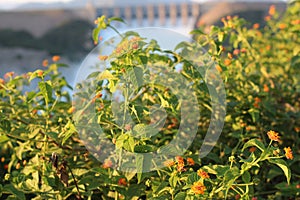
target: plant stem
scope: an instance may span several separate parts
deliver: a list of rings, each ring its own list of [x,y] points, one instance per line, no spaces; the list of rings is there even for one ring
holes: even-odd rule
[[[67,163],[66,165],[70,171],[71,174],[74,181],[75,186],[77,190],[78,195],[78,199],[81,200],[81,196],[77,182],[73,173],[69,165]]]

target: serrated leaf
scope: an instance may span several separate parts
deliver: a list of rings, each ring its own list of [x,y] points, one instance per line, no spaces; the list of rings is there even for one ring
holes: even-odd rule
[[[225,32],[218,32],[218,38],[219,42],[223,42],[225,34],[223,33]]]
[[[261,150],[263,153],[266,149],[263,143],[256,139],[252,139],[250,140],[244,144],[243,148],[242,149],[243,152],[246,148],[254,146]]]
[[[26,198],[25,199],[25,194],[21,191],[15,188],[13,185],[9,184],[7,185],[5,185],[3,189],[4,192],[8,192],[8,193],[12,194],[20,200],[25,200]]]
[[[185,200],[186,198],[186,192],[180,192],[177,194],[176,195],[174,199],[175,200]]]
[[[194,29],[196,30],[192,30],[189,34],[195,34],[204,35],[205,33],[199,29]]]
[[[135,90],[137,91],[139,87],[140,88],[143,84],[143,69],[140,67],[130,67],[128,73],[126,75],[126,80],[127,82],[131,82],[134,89]]]
[[[4,143],[10,140],[9,139],[6,135],[1,135],[0,138],[0,143]]]
[[[291,171],[288,166],[286,162],[284,160],[280,159],[269,159],[268,161],[273,164],[275,164],[279,167],[281,168],[284,173],[285,177],[286,175],[287,183],[290,184],[291,175]]]
[[[252,120],[254,123],[258,121],[259,117],[259,110],[255,109],[251,108],[253,109],[249,109],[248,111],[252,118]]]
[[[151,163],[151,155],[147,154],[136,154],[136,167],[138,174],[137,172],[138,184],[141,183],[141,182],[143,178],[143,174],[144,172],[148,172],[150,171]]]
[[[98,75],[102,72],[97,71],[95,72],[93,72],[86,77],[88,78],[86,79],[95,78],[98,76],[100,76]]]
[[[5,132],[9,133],[11,129],[11,126],[10,121],[9,121],[5,119],[4,119],[3,120],[2,119],[0,123],[0,127],[3,131],[7,131]]]
[[[114,79],[118,79],[116,78],[112,75],[110,71],[106,70],[105,70],[99,74],[97,78],[99,80],[107,80],[105,79],[109,80]]]
[[[124,142],[126,140],[129,138],[129,134],[127,133],[123,134],[122,134],[117,138],[116,143],[116,147],[120,149],[123,148]]]
[[[156,147],[155,149],[155,146],[149,145],[138,145],[134,147],[134,152],[139,153],[146,153],[155,151]]]
[[[180,178],[175,175],[171,176],[169,179],[169,183],[172,188],[175,188],[177,185],[177,183],[179,179]]]
[[[48,104],[49,102],[52,98],[52,88],[50,84],[52,83],[49,81],[46,82],[42,81],[38,83],[39,88],[45,100],[46,105],[48,108]]]
[[[193,183],[198,181],[199,179],[199,175],[198,177],[197,173],[194,172],[190,174],[187,178],[187,184],[193,184]]]
[[[129,138],[128,139],[124,141],[123,146],[125,150],[132,152],[134,152],[135,142],[133,137],[129,136]]]
[[[65,125],[64,129],[67,130],[58,136],[60,137],[63,137],[62,141],[62,145],[64,145],[65,142],[76,132],[76,128],[74,124],[70,121],[68,121],[69,122]]]
[[[126,22],[121,18],[117,17],[112,17],[107,20],[109,24],[110,23],[113,21],[116,21],[124,23]]]
[[[183,41],[184,42],[180,42],[179,45],[178,43],[174,49],[174,51],[177,51],[179,49],[183,49],[191,45],[187,42]]]
[[[249,183],[251,180],[251,176],[249,172],[247,171],[245,171],[242,176],[242,180],[246,183]]]
[[[133,133],[132,133],[134,137],[136,137],[141,138],[139,137],[150,138],[152,136],[156,135],[158,131],[159,130],[157,130],[150,125],[142,124],[138,124],[136,125],[135,125],[133,129]]]
[[[94,28],[92,33],[92,37],[96,45],[98,43],[99,39],[98,37],[101,30],[101,28],[99,27],[95,27],[97,28]]]

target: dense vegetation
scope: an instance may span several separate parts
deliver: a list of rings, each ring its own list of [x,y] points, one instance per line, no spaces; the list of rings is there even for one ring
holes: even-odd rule
[[[235,16],[228,16],[222,19],[223,27],[212,26],[207,34],[201,27],[191,32],[196,43],[188,42],[178,44],[175,49],[165,50],[156,41],[143,38],[134,32],[127,32],[112,40],[103,41],[98,36],[103,29],[113,28],[110,22],[121,19],[101,17],[95,21],[97,25],[93,33],[94,43],[109,44],[115,49],[109,54],[99,53],[99,65],[107,67],[89,75],[84,82],[73,89],[75,95],[72,102],[70,95],[65,89],[70,87],[57,69],[65,66],[59,62],[59,57],[53,57],[53,61],[44,62],[46,68],[16,76],[12,71],[0,80],[0,177],[0,197],[6,199],[173,199],[294,199],[300,196],[300,37],[300,2],[293,1],[283,16],[280,20],[275,6],[271,6],[266,21],[266,25],[255,24],[249,28],[249,23]],[[212,112],[214,103],[221,101],[224,96],[220,87],[211,87],[222,80],[226,94],[226,111],[225,122],[220,138],[210,153],[204,157],[199,157],[199,150],[204,141],[206,132],[213,117],[217,121],[223,116],[225,107],[221,106],[218,113]],[[156,162],[147,156],[149,152],[159,151],[178,137],[189,138],[190,131],[177,133],[182,125],[197,126],[197,134],[187,151],[181,154],[182,146],[188,139],[163,151],[169,155],[162,163]],[[199,55],[199,62],[191,62],[185,58],[203,47],[209,54]],[[191,100],[187,90],[179,90],[186,79],[190,83],[183,86],[194,92],[196,105],[183,100]],[[31,83],[35,78],[39,81],[36,89],[24,92],[23,87]],[[153,106],[159,113],[163,109],[166,114],[165,118],[151,118]],[[113,94],[118,89],[123,93],[124,101],[116,100]],[[164,122],[155,136],[153,124],[159,125]],[[164,84],[170,81],[173,87],[162,87],[159,83]],[[153,170],[148,168],[159,164],[164,165]],[[107,149],[100,145],[102,141],[107,142]],[[200,116],[192,111],[197,109],[202,112]],[[217,97],[216,102],[210,100],[212,96]],[[136,153],[136,157],[130,158],[131,153]],[[206,62],[208,57],[215,62]],[[181,65],[181,71],[175,68]]]

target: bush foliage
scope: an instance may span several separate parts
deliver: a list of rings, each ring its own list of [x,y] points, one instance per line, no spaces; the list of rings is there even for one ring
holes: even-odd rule
[[[100,55],[101,61],[111,63],[106,71],[90,75],[100,82],[94,98],[90,99],[81,98],[96,108],[96,115],[82,114],[86,107],[74,107],[66,88],[72,89],[58,71],[59,67],[64,67],[57,57],[45,64],[47,68],[22,75],[7,74],[0,81],[0,159],[0,197],[8,199],[174,199],[287,199],[299,197],[300,193],[300,148],[300,55],[300,3],[295,1],[289,5],[285,14],[280,20],[274,6],[270,7],[265,26],[261,27],[256,23],[250,29],[246,21],[235,16],[223,18],[223,27],[212,26],[207,34],[201,27],[192,31],[193,37],[198,44],[205,48],[216,63],[215,67],[220,73],[226,89],[226,111],[225,124],[220,139],[212,151],[205,157],[200,159],[198,153],[210,121],[211,109],[207,88],[201,83],[202,77],[191,69],[190,64],[181,59],[180,54],[186,52],[190,46],[188,44],[177,54],[175,50],[163,51],[155,41],[146,42],[135,33],[127,33],[111,55]],[[86,148],[78,133],[76,119],[88,117],[87,123],[100,123],[106,136],[119,149],[135,152],[152,151],[161,146],[169,143],[176,135],[180,120],[179,103],[169,91],[151,84],[143,89],[135,98],[130,98],[132,91],[125,88],[123,92],[129,106],[124,108],[134,116],[135,126],[124,122],[122,127],[116,125],[110,99],[115,85],[126,71],[138,68],[142,77],[149,74],[145,65],[154,65],[161,62],[173,70],[177,64],[182,63],[181,74],[189,80],[198,81],[192,88],[196,92],[201,112],[198,133],[190,148],[182,155],[175,156],[164,163],[165,167],[148,173],[124,172],[112,167],[119,158],[110,156],[101,164]],[[168,114],[165,125],[155,137],[147,138],[147,130],[141,128],[151,122],[147,112],[150,105],[161,104]],[[103,16],[96,20],[97,26],[94,31],[94,40],[98,43],[98,33],[104,29],[111,27],[111,22],[118,18],[107,19]],[[27,89],[33,79],[39,80],[35,89]],[[135,162],[136,168],[148,167],[142,162]],[[143,137],[134,137],[138,134]]]

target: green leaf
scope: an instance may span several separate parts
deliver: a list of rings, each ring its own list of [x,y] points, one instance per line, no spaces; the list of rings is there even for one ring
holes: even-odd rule
[[[286,162],[284,160],[280,159],[269,159],[268,161],[273,164],[275,164],[279,167],[281,168],[284,173],[285,177],[286,175],[287,183],[290,184],[291,175],[291,171],[288,166]]]
[[[172,188],[176,188],[177,184],[179,180],[179,176],[178,178],[177,176],[173,174],[169,179],[169,183]]]
[[[124,172],[124,175],[129,182],[136,174],[136,171],[134,170],[128,170]]]
[[[109,80],[114,79],[116,80],[117,78],[112,75],[110,71],[106,70],[103,71],[103,72],[98,75],[97,79],[100,80],[107,80],[105,79]]]
[[[242,180],[246,183],[249,183],[251,180],[251,176],[249,172],[247,171],[245,171],[242,176]]]
[[[140,88],[143,84],[143,69],[140,67],[130,67],[126,75],[126,77],[125,77],[127,82],[131,82],[132,84],[132,86],[134,90],[138,90],[138,88]]]
[[[97,71],[95,72],[93,72],[87,76],[87,79],[95,78],[99,76],[101,73],[102,72]]]
[[[246,148],[254,146],[261,150],[263,153],[266,149],[263,143],[256,139],[252,139],[248,141],[244,144],[244,145],[242,149],[243,152]]]
[[[258,121],[259,117],[259,110],[251,108],[251,109],[248,110],[248,111],[252,118],[252,120],[254,123]]]
[[[225,176],[224,174],[223,184],[227,186],[226,187],[225,197],[226,199],[229,190],[236,180],[237,179],[239,178],[240,174],[240,170],[236,167],[232,167],[230,170],[226,171]]]
[[[3,120],[1,120],[0,123],[0,128],[4,131],[8,133],[11,131],[11,122],[5,119]]]
[[[15,147],[15,153],[18,159],[20,160],[24,159],[23,158],[22,154],[27,151],[31,150],[31,148],[30,148],[31,146],[29,145],[30,143],[29,139],[27,142],[23,143],[22,143],[18,141],[17,142],[19,146]],[[29,147],[30,149],[28,149]]]
[[[157,93],[157,94],[159,97],[161,102],[161,106],[164,107],[169,107],[169,105],[168,101],[166,101],[160,93]]]
[[[8,193],[12,194],[20,200],[25,200],[26,198],[25,199],[25,194],[21,191],[15,188],[13,185],[9,184],[7,185],[5,185],[3,189],[4,192],[8,192]]]
[[[3,188],[3,187],[0,183],[0,198],[2,196]]]
[[[136,125],[135,125],[133,129],[133,133],[132,133],[134,137],[141,138],[141,137],[144,138],[150,138],[152,136],[156,135],[158,132],[158,130],[154,128],[150,125],[142,124],[138,124]]]
[[[223,42],[225,36],[224,32],[218,32],[218,38],[219,42]]]
[[[135,142],[133,137],[129,136],[127,140],[124,141],[123,146],[125,150],[132,152],[134,152]]]
[[[70,121],[67,121],[69,122],[65,125],[64,129],[66,130],[61,134],[60,133],[59,137],[63,137],[62,141],[62,145],[64,145],[65,142],[76,132],[77,132],[75,125]]]
[[[120,149],[123,148],[128,151],[132,152],[134,151],[135,143],[134,138],[131,136],[130,136],[128,132],[124,134],[122,134],[117,138],[116,143],[116,147]]]
[[[125,23],[125,22],[122,18],[116,17],[112,17],[107,20],[109,24],[113,21],[117,21],[120,22]]]
[[[152,152],[156,150],[156,147],[152,145],[138,145],[134,147],[134,152],[139,153],[145,153]]]
[[[186,198],[186,192],[180,192],[177,194],[176,195],[174,199],[175,200],[185,200]]]
[[[196,35],[205,35],[205,33],[199,29],[194,29],[196,30],[193,30],[189,33],[193,35],[195,34]]]
[[[0,143],[4,143],[10,140],[9,139],[6,135],[1,135],[0,138]]]
[[[93,29],[93,31],[92,36],[95,43],[98,43],[99,39],[99,37],[98,37],[101,30],[106,29],[107,27],[106,18],[107,17],[103,15],[103,16],[97,18],[97,27]]]
[[[297,64],[300,64],[300,56],[299,55],[295,55],[297,56],[292,57],[291,62],[291,66],[295,66],[295,68]]]
[[[50,102],[52,98],[52,91],[51,82],[49,81],[43,82],[45,81],[42,81],[38,83],[39,88],[45,100],[46,106],[48,107],[49,100]]]
[[[144,172],[148,172],[150,171],[151,163],[151,155],[147,154],[137,154],[136,157],[136,168],[139,173],[137,173],[138,183],[138,184],[141,183],[141,182],[143,178],[143,174]]]
[[[193,184],[193,183],[198,181],[199,179],[199,177],[196,172],[194,172],[190,174],[187,178],[187,184]]]
[[[183,41],[184,42],[180,42],[179,45],[178,43],[174,49],[174,51],[178,51],[176,50],[181,49],[183,48],[184,49],[190,46],[190,43]]]
[[[92,37],[96,45],[98,43],[99,39],[98,37],[101,30],[101,28],[99,27],[97,27],[93,29]]]

